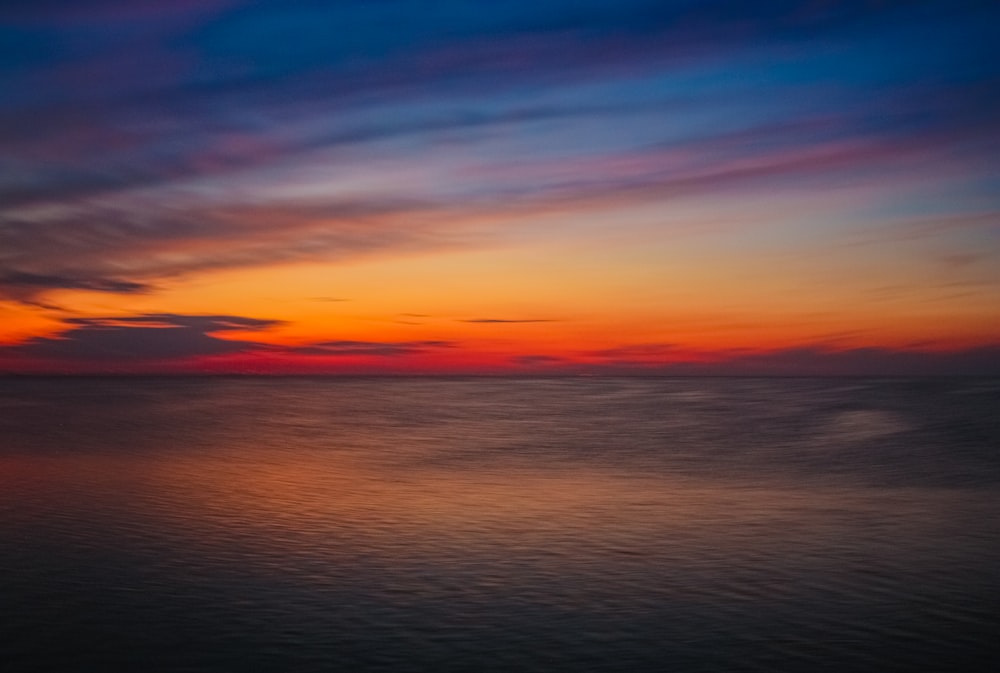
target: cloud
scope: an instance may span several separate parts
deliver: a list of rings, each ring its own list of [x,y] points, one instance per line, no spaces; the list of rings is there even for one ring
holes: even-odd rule
[[[397,357],[456,347],[455,343],[450,341],[434,340],[426,340],[391,342],[336,340],[316,343],[300,347],[288,348],[285,352],[300,355]]]
[[[162,204],[72,207],[46,217],[34,217],[29,214],[0,214],[0,287],[15,288],[19,297],[29,298],[50,289],[65,288],[131,293],[150,289],[150,282],[209,270],[270,265],[305,260],[339,261],[377,253],[437,249],[460,244],[462,234],[427,216],[435,210],[430,205],[397,199],[345,200],[327,202],[187,207]]]
[[[190,315],[171,313],[153,313],[129,316],[65,318],[65,329],[56,334],[0,347],[0,360],[41,371],[54,368],[145,371],[162,366],[175,367],[205,358],[215,359],[221,372],[240,367],[239,358],[270,360],[276,372],[285,367],[306,372],[315,370],[321,360],[328,359],[330,363],[362,358],[362,362],[381,360],[407,363],[409,357],[438,354],[462,347],[458,342],[438,339],[393,341],[333,340],[290,346],[243,338],[224,338],[225,333],[263,332],[281,325],[283,321],[231,315]],[[945,350],[932,344],[914,344],[907,348],[838,348],[833,340],[798,347],[763,351],[747,349],[696,351],[665,343],[629,344],[564,356],[541,354],[510,354],[507,366],[492,364],[486,367],[490,372],[609,375],[709,376],[940,376],[973,375],[1000,376],[1000,343],[971,348]],[[474,351],[463,350],[463,360],[476,359]],[[439,365],[433,371],[448,373],[448,365]]]
[[[678,345],[666,343],[646,343],[644,344],[634,344],[618,346],[613,348],[598,350],[588,353],[589,356],[614,360],[641,360],[649,358],[660,359],[666,355],[673,355],[677,353]]]
[[[957,233],[964,236],[981,231],[1000,230],[1000,211],[993,210],[978,212],[962,212],[954,214],[946,214],[930,217],[923,215],[886,222],[881,222],[877,228],[866,222],[864,228],[855,233],[853,239],[846,244],[850,246],[896,244],[900,242],[947,236]]]
[[[99,0],[88,2],[41,0],[0,6],[0,146],[0,298],[48,307],[45,294],[59,290],[133,294],[166,287],[175,279],[209,271],[308,262],[343,263],[354,259],[488,245],[531,227],[532,236],[548,237],[547,223],[531,216],[580,212],[699,197],[708,205],[748,191],[779,201],[792,190],[834,191],[844,184],[879,185],[884,207],[912,190],[959,177],[965,203],[979,203],[995,166],[996,46],[987,30],[998,14],[988,3],[693,0],[565,0],[493,3],[307,2],[216,0]],[[235,347],[191,325],[119,324],[76,324],[67,342],[136,337],[142,329],[162,340],[186,338],[189,350]],[[415,342],[331,342],[307,347],[325,355],[393,354],[424,347]],[[953,270],[980,271],[972,240],[939,260]],[[672,356],[648,346],[587,357],[643,361]],[[857,206],[846,197],[839,212],[802,216],[802,234]],[[488,315],[462,321],[491,325],[550,322]],[[608,225],[629,227],[629,218],[608,212]],[[932,231],[958,239],[963,232]]]
[[[561,357],[542,354],[530,354],[528,355],[522,355],[512,358],[512,363],[519,367],[530,368],[543,368],[572,363],[566,359]]]
[[[213,357],[220,371],[240,370],[248,362],[266,360],[277,363],[276,367],[301,365],[303,373],[316,364],[316,358],[402,358],[456,348],[458,343],[441,340],[380,341],[332,340],[294,346],[219,336],[227,332],[262,332],[283,325],[284,321],[231,315],[191,315],[171,313],[151,313],[131,316],[65,318],[62,323],[68,328],[54,335],[33,338],[21,343],[0,347],[0,361],[17,362],[39,371],[56,368],[136,371],[159,370],[188,366],[195,360]]]
[[[49,290],[64,289],[86,290],[90,291],[125,294],[144,293],[153,290],[152,286],[144,283],[103,277],[91,277],[28,273],[11,271],[0,277],[0,297],[34,304],[31,299],[38,294]]]
[[[138,3],[134,14],[152,19],[136,22],[118,1],[90,7],[92,21],[106,14],[121,18],[102,34],[120,37],[93,55],[83,39],[33,65],[37,81],[28,91],[45,91],[41,84],[51,79],[53,94],[3,113],[7,155],[18,159],[19,170],[0,183],[4,203],[44,201],[57,192],[65,196],[93,195],[184,178],[233,173],[318,149],[379,142],[398,136],[420,136],[598,113],[591,105],[558,104],[472,105],[487,74],[490,88],[555,79],[564,87],[570,72],[584,82],[620,78],[607,67],[625,68],[640,77],[702,61],[734,57],[760,43],[800,41],[816,33],[842,31],[881,20],[912,21],[898,3],[830,3],[821,11],[802,1],[779,2],[762,9],[757,2],[574,2],[516,3],[487,12],[462,11],[463,3],[442,3],[438,12],[427,12],[396,3],[346,3],[345,8],[258,3],[227,9],[224,2],[207,10],[192,1],[173,9],[162,3]],[[80,59],[95,62],[83,80],[89,89],[65,101],[65,69],[78,68]],[[59,27],[61,14],[88,15],[70,3],[54,3],[48,11],[14,13],[32,25],[47,17]],[[439,86],[459,93],[460,106],[426,105]],[[35,27],[52,40],[76,23],[56,28]],[[346,25],[352,26],[357,39],[329,40]],[[193,46],[203,61],[193,61],[177,44]],[[181,15],[187,22],[163,24],[164,13]],[[219,15],[205,27],[197,19],[204,14]],[[286,33],[298,48],[284,49]],[[141,66],[122,71],[122,66],[140,60]],[[159,84],[150,94],[151,77]],[[881,109],[872,118],[887,117]]]
[[[942,264],[951,269],[961,269],[973,265],[982,260],[987,259],[991,256],[987,253],[975,252],[955,252],[957,253],[944,254],[939,257]]]
[[[217,332],[262,330],[279,325],[280,321],[225,315],[184,315],[163,313],[134,316],[97,318],[71,318],[63,321],[72,328],[53,336],[37,337],[20,344],[0,348],[5,354],[82,363],[98,361],[107,363],[166,360],[239,353],[268,347],[258,342],[224,339],[213,336]]]
[[[206,331],[224,331],[257,330],[265,329],[283,324],[281,320],[263,319],[226,315],[206,315],[200,314],[190,315],[170,313],[154,313],[129,316],[113,317],[79,318],[65,319],[65,323],[87,326],[154,326],[191,328]]]
[[[514,324],[535,323],[556,322],[552,319],[518,319],[496,318],[474,318],[458,320],[459,322],[470,323],[493,324]]]
[[[819,35],[834,39],[865,26],[902,25],[961,14],[938,3],[813,3],[791,0],[769,3],[631,0],[492,3],[488,12],[457,1],[436,3],[429,9],[407,3],[137,2],[102,0],[96,3],[47,2],[0,10],[15,33],[28,31],[0,81],[13,98],[0,112],[0,274],[66,277],[69,288],[130,292],[164,278],[218,268],[249,267],[307,259],[339,261],[366,254],[436,249],[464,239],[463,222],[479,216],[682,196],[754,187],[770,189],[900,165],[935,166],[921,148],[954,148],[985,133],[993,86],[947,80],[922,87],[879,85],[876,98],[865,94],[865,86],[842,96],[821,87],[767,80],[751,101],[738,90],[731,102],[743,123],[698,123],[731,103],[726,84],[683,90],[684,77],[711,78],[711,65],[778,45],[785,50]],[[364,167],[389,157],[407,171],[355,189],[335,189]],[[430,177],[429,155],[449,160],[447,148],[463,142],[474,146],[462,164]],[[313,202],[268,196],[329,175]],[[663,112],[645,129],[626,115],[657,104]],[[60,285],[21,284],[20,296],[30,299]],[[677,125],[692,139],[684,144],[663,135]],[[505,147],[529,147],[508,167]],[[627,127],[624,142],[610,143],[603,135]],[[804,118],[809,110],[830,108],[840,105],[825,118]],[[580,148],[578,139],[596,132],[601,142]],[[761,114],[758,97],[783,103]],[[573,141],[566,148],[549,139],[561,134]]]
[[[378,193],[230,203],[193,199],[187,194],[125,194],[99,200],[59,201],[33,208],[0,208],[0,284],[7,277],[27,299],[59,287],[127,292],[140,291],[166,278],[219,269],[261,266],[306,260],[336,262],[368,255],[436,250],[488,241],[533,213],[566,208],[613,207],[638,201],[658,201],[751,188],[788,189],[800,184],[828,185],[836,179],[860,180],[857,170],[917,170],[928,155],[927,140],[869,137],[810,141],[799,126],[778,126],[706,137],[642,150],[513,165],[494,164],[489,171],[456,175],[447,188],[452,193],[430,193],[424,188]],[[472,231],[467,222],[493,218],[493,231]],[[54,279],[66,278],[62,287]]]

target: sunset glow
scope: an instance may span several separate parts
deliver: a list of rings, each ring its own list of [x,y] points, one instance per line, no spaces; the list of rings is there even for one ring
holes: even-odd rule
[[[1000,14],[993,2],[754,3],[624,0],[483,3],[162,1],[28,2],[0,9],[0,148],[0,373],[533,374],[1000,374],[1000,60],[993,31]]]

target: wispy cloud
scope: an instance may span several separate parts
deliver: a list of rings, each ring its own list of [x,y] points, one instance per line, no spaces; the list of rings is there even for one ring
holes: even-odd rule
[[[0,277],[0,297],[19,301],[30,302],[34,296],[47,290],[60,289],[72,289],[124,294],[145,293],[153,289],[149,284],[96,276],[85,277],[45,274],[37,274],[11,271]]]
[[[459,322],[469,323],[492,324],[513,324],[536,323],[557,322],[552,319],[521,319],[499,318],[472,318],[459,320]]]
[[[185,201],[183,192],[174,203],[169,192],[163,195],[123,195],[109,201],[71,201],[46,207],[0,210],[0,284],[21,288],[20,297],[58,288],[130,293],[149,288],[160,279],[218,269],[260,266],[299,261],[340,261],[367,255],[438,249],[481,242],[483,232],[469,233],[465,221],[493,217],[498,235],[516,218],[556,208],[610,207],[640,200],[661,200],[704,194],[720,195],[735,189],[780,189],[812,179],[825,181],[891,166],[910,171],[913,157],[925,156],[927,145],[873,138],[831,142],[763,150],[749,137],[719,149],[720,138],[617,156],[597,155],[588,163],[578,159],[544,167],[539,175],[513,165],[508,179],[494,171],[465,180],[472,197],[429,199],[425,195],[341,197],[246,204]],[[475,196],[481,188],[497,193]]]
[[[805,238],[834,257],[857,254],[859,244],[923,243],[920,252],[885,251],[887,262],[905,259],[909,267],[998,287],[989,262],[997,253],[996,182],[1000,138],[997,43],[990,29],[1000,18],[997,3],[918,1],[569,0],[492,2],[300,2],[225,0],[42,0],[0,5],[0,299],[15,311],[74,304],[72,292],[164,296],[201,274],[302,263],[344,265],[366,259],[542,243],[555,254],[607,240],[589,237],[598,226],[634,241],[653,234],[659,243],[722,212],[733,221],[717,251],[730,256],[736,241],[749,255],[781,249],[797,255]],[[130,342],[151,339],[150,353],[243,353],[267,345],[221,338],[210,324],[173,318],[158,322],[66,323],[67,332],[22,346],[68,359],[75,349],[144,357]],[[297,355],[394,357],[445,348],[448,342],[328,341],[302,346]],[[610,366],[664,362],[678,355],[666,344],[614,346],[580,356]],[[503,304],[481,304],[463,323],[492,327],[557,321],[558,304],[507,316]],[[646,265],[634,277],[659,278],[649,259],[631,260],[609,245],[607,268]],[[889,264],[873,284],[915,294],[915,284]],[[436,327],[457,329],[455,314],[428,301]],[[788,213],[795,198],[820,194],[824,204]],[[339,302],[323,288],[296,290],[296,297]],[[363,293],[344,285],[352,301],[364,304]],[[428,316],[400,315],[416,324]]]
[[[572,365],[573,362],[562,357],[542,354],[528,354],[524,355],[515,356],[511,361],[515,366],[532,370],[544,370],[562,365]]]
[[[415,223],[415,217],[428,209],[417,203],[375,199],[368,201],[344,201],[319,204],[303,203],[262,206],[233,206],[190,208],[168,206],[128,207],[82,206],[44,217],[21,214],[0,216],[0,287],[7,287],[7,295],[26,298],[50,289],[82,289],[127,293],[148,290],[155,280],[182,276],[207,270],[259,266],[306,260],[343,260],[385,251],[402,252],[445,247],[459,243],[460,232],[453,232],[435,222]]]
[[[645,343],[643,344],[630,344],[592,351],[585,354],[589,357],[594,357],[619,362],[662,362],[665,357],[675,356],[679,353],[677,345],[666,343]]]
[[[457,346],[456,342],[437,340],[423,340],[390,342],[370,341],[341,340],[314,343],[305,346],[282,348],[282,352],[299,355],[328,356],[334,357],[353,356],[395,357],[411,355],[444,349],[453,348]]]
[[[19,93],[0,110],[0,200],[0,275],[66,277],[65,286],[35,284],[35,293],[58,287],[129,292],[163,278],[217,268],[263,265],[304,259],[337,261],[368,253],[436,247],[461,235],[462,217],[656,200],[751,188],[781,191],[802,183],[933,165],[932,152],[967,154],[969,138],[983,137],[990,93],[976,82],[940,81],[919,88],[904,79],[881,84],[874,98],[866,81],[808,90],[790,74],[760,82],[771,103],[682,82],[695,76],[714,80],[714,65],[745,56],[766,57],[819,36],[833,42],[882,24],[900,29],[939,17],[942,41],[957,39],[948,22],[963,12],[934,3],[830,3],[652,2],[648,0],[506,3],[487,12],[461,11],[465,3],[439,2],[435,12],[398,3],[336,3],[327,6],[229,2],[105,2],[94,4],[51,2],[2,10],[10,30],[46,48],[13,47],[5,90]],[[408,178],[350,188],[352,169],[391,156]],[[443,166],[454,158],[447,148],[466,144],[477,158],[431,171],[421,147],[434,147]],[[269,196],[331,172],[342,166],[307,200]],[[560,95],[519,98],[503,93],[548,82]],[[723,99],[741,110],[738,123],[718,113]],[[607,129],[629,127],[628,142],[611,141]],[[358,39],[329,40],[346,24]],[[530,151],[504,154],[511,138]],[[598,140],[581,148],[577,139],[596,132]],[[99,30],[116,39],[81,39]],[[697,122],[707,114],[719,120],[715,125]],[[655,103],[656,114],[634,116]],[[296,50],[276,49],[293,39]],[[799,103],[815,97],[825,105]]]

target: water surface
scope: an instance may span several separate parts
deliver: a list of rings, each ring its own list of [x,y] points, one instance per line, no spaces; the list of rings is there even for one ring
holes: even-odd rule
[[[1000,588],[1000,381],[985,379],[311,379],[307,378],[0,379],[0,630],[7,671],[892,671],[997,670]]]

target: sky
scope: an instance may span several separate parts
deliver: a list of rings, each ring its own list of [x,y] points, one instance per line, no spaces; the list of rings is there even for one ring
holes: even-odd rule
[[[0,373],[217,374],[845,375],[1000,374],[1000,11],[995,1],[658,0],[38,0],[0,4]]]

